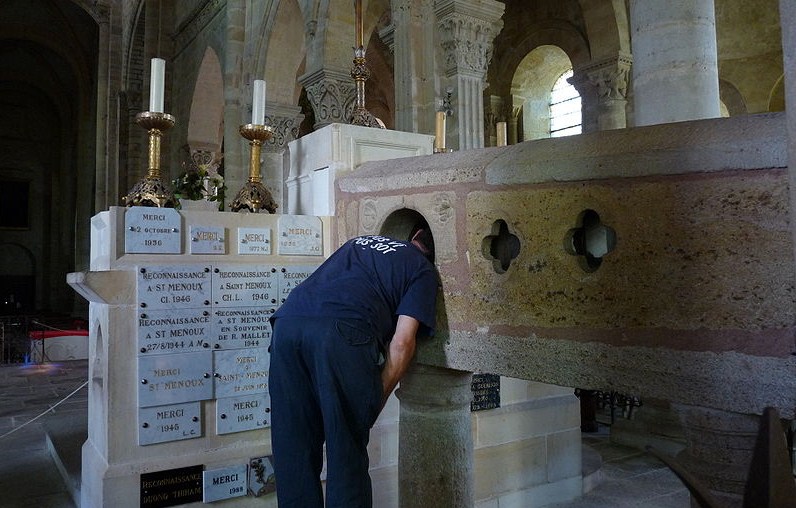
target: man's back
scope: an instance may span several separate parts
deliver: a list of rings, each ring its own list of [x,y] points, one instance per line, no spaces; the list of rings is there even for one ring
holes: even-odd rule
[[[425,328],[422,333],[428,334],[434,327],[434,299],[437,284],[433,266],[420,251],[409,243],[381,236],[372,235],[354,238],[343,245],[320,267],[307,279],[294,289],[274,317],[345,317],[365,320],[378,328],[382,345],[391,337],[398,314],[403,314],[415,317]]]

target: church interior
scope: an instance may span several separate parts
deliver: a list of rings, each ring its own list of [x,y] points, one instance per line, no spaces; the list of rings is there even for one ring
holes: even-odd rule
[[[64,421],[80,431],[72,452],[76,478],[69,506],[204,506],[200,495],[161,505],[145,501],[145,475],[192,466],[228,471],[270,454],[268,426],[224,435],[215,412],[222,398],[198,401],[202,438],[148,445],[132,423],[142,364],[140,346],[142,266],[255,262],[243,253],[243,230],[283,232],[283,222],[313,230],[319,246],[310,256],[277,241],[263,262],[299,270],[357,234],[405,235],[418,217],[432,226],[441,285],[437,312],[441,333],[418,345],[416,363],[372,429],[370,449],[375,507],[520,508],[550,506],[607,506],[587,496],[600,480],[589,464],[610,461],[595,451],[596,435],[647,458],[654,452],[681,480],[673,504],[626,506],[796,506],[796,225],[796,75],[796,4],[788,0],[84,0],[5,0],[0,3],[0,139],[7,161],[0,165],[0,386],[22,388],[26,378],[9,370],[76,364],[86,376],[81,408]],[[227,236],[225,252],[130,250],[125,214],[140,207],[173,212],[182,228]],[[272,492],[251,493],[228,498],[223,506],[277,506]],[[0,442],[21,423],[15,394],[1,416]],[[761,429],[772,426],[771,461],[758,469]],[[71,385],[49,390],[70,397]]]

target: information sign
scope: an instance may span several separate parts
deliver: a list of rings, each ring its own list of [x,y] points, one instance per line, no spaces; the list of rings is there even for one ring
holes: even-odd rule
[[[138,445],[146,445],[195,438],[202,436],[201,407],[200,401],[188,403],[144,408],[139,408],[138,420],[139,426],[139,432]]]
[[[196,401],[209,399],[213,397],[213,384],[211,379],[212,365],[212,352],[208,351],[198,352],[153,355],[138,357],[139,382],[138,399],[139,407],[147,407]]]
[[[174,266],[139,267],[137,275],[137,299],[141,312],[145,314],[150,309],[158,309],[197,308],[208,307],[211,303],[211,270],[209,266],[195,265],[180,265]]]
[[[238,254],[252,254],[271,255],[271,228],[238,228]]]
[[[269,354],[266,347],[214,351],[214,392],[216,398],[243,396],[249,394],[267,392],[268,385]]]
[[[230,349],[269,346],[271,334],[270,316],[275,312],[275,306],[261,307],[220,308],[213,311],[211,335],[214,349]]]
[[[219,398],[216,402],[216,424],[217,434],[225,434],[263,428],[270,426],[270,396],[267,392],[231,398]]]
[[[154,310],[139,314],[138,323],[138,354],[148,354],[177,353],[197,351],[210,347],[210,342],[213,338],[213,325],[210,310],[194,309],[174,309],[172,310]]]
[[[193,225],[190,228],[190,248],[191,254],[226,254],[225,227]]]
[[[473,397],[471,404],[471,411],[475,411],[491,409],[500,407],[500,376],[496,374],[489,374],[481,373],[473,375],[471,386]]]
[[[182,252],[181,216],[175,209],[169,208],[137,207],[130,207],[125,212],[125,253],[149,253],[178,254]]]
[[[323,254],[322,243],[322,224],[321,219],[315,216],[283,215],[279,219],[279,236],[278,240],[279,244],[279,254],[284,255],[299,255],[320,256]]]
[[[247,491],[247,464],[243,464],[234,466],[206,471],[203,474],[203,503],[207,503],[246,495]]]

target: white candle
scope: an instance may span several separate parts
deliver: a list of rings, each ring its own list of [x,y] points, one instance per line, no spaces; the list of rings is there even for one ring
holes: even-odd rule
[[[506,122],[497,122],[496,126],[497,136],[497,146],[507,146],[507,126]]]
[[[444,150],[446,142],[445,143],[446,129],[446,113],[443,111],[437,111],[436,114],[436,126],[434,148]]]
[[[259,125],[264,125],[265,117],[266,82],[263,80],[255,80],[253,88],[252,119],[252,124]]]
[[[165,65],[165,60],[160,58],[151,58],[151,65],[150,98],[150,104],[149,111],[159,113],[163,113],[164,103],[164,87]]]

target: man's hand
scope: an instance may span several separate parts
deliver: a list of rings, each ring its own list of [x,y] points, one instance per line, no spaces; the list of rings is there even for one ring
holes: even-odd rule
[[[381,375],[383,387],[382,408],[384,407],[388,398],[400,380],[404,375],[415,353],[416,341],[416,334],[419,328],[419,321],[411,317],[404,315],[399,315],[395,333],[390,343],[386,361]]]

